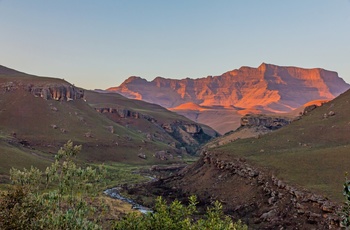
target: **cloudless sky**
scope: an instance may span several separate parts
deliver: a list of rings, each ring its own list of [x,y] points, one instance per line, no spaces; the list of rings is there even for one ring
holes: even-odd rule
[[[0,64],[21,71],[41,76],[48,76],[62,78],[76,85],[87,89],[106,88],[119,85],[130,76],[139,76],[151,80],[158,76],[169,78],[196,78],[222,74],[227,71],[244,66],[258,67],[262,62],[285,66],[295,66],[307,68],[319,67],[338,72],[345,81],[350,82],[350,0],[296,0],[292,1],[268,0],[132,0],[0,0]]]

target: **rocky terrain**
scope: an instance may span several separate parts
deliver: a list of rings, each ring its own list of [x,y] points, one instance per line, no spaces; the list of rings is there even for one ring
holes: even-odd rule
[[[248,163],[244,158],[230,159],[230,160],[205,152],[199,161],[193,165],[184,169],[174,176],[159,181],[152,184],[157,188],[163,188],[157,192],[172,193],[186,197],[190,194],[197,194],[202,204],[209,204],[217,199],[222,202],[224,206],[224,211],[235,219],[240,219],[246,222],[251,229],[331,229],[338,228],[340,220],[338,214],[339,210],[339,205],[329,200],[325,197],[308,191],[299,187],[289,185],[272,174],[258,168]]]
[[[229,130],[212,123],[206,123],[215,118],[212,110],[221,109],[234,109],[237,116],[230,117],[232,121],[248,113],[274,113],[289,112],[312,100],[323,99],[327,100],[332,99],[349,88],[349,85],[334,72],[318,68],[312,69],[306,69],[295,67],[284,67],[263,63],[257,68],[245,67],[227,72],[219,76],[209,76],[205,78],[193,79],[188,78],[180,80],[169,79],[158,77],[150,82],[139,77],[131,77],[124,82],[120,86],[107,89],[112,92],[117,92],[127,97],[158,104],[187,116],[195,121],[209,125],[218,131],[222,134],[238,127],[233,127]],[[207,114],[211,110],[211,119],[202,118],[202,114]],[[189,108],[188,103],[195,105]],[[199,107],[206,107],[206,109],[199,109]],[[228,116],[223,116],[225,120],[227,120]]]

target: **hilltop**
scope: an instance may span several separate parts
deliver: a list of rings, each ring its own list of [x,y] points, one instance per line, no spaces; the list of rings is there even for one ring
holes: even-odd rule
[[[282,113],[289,112],[300,107],[309,101],[318,100],[328,100],[332,99],[348,89],[349,85],[334,72],[319,68],[307,69],[296,67],[286,67],[262,63],[258,68],[244,67],[230,71],[218,76],[209,76],[204,78],[194,79],[187,78],[181,80],[169,79],[158,77],[150,82],[139,77],[131,77],[125,81],[118,87],[112,87],[106,90],[113,92],[117,92],[127,97],[145,101],[157,104],[186,116],[195,121],[206,124],[223,134],[238,127],[240,117],[248,113]],[[198,109],[198,106],[206,107],[205,111]],[[191,107],[188,107],[189,103],[193,103]],[[222,122],[214,123],[213,120]],[[218,111],[218,114],[212,111]],[[231,125],[226,122],[230,121]]]

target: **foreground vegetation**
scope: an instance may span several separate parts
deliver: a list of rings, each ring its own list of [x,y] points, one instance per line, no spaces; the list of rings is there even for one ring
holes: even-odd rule
[[[231,219],[223,214],[222,209],[222,205],[217,201],[215,202],[213,207],[207,209],[206,218],[194,219],[193,217],[197,212],[196,206],[197,202],[195,195],[189,198],[189,205],[185,206],[178,201],[174,201],[168,206],[166,202],[159,196],[156,202],[154,213],[148,213],[145,215],[138,215],[134,213],[129,214],[126,218],[116,223],[115,228],[117,230],[140,230],[157,229],[180,230],[184,229],[189,230],[205,229],[218,230],[230,229],[235,230],[244,230],[248,229],[246,225],[242,224],[240,221],[233,223]]]
[[[79,167],[74,160],[76,156],[81,150],[81,146],[74,146],[70,140],[58,152],[53,163],[43,171],[34,167],[22,170],[12,168],[10,172],[12,184],[7,191],[0,193],[0,229],[102,229],[106,228],[123,229],[241,229],[248,228],[239,222],[234,224],[230,218],[223,215],[221,204],[217,202],[208,210],[205,218],[195,218],[197,201],[195,197],[190,197],[189,206],[184,206],[178,201],[174,201],[171,205],[167,205],[162,198],[158,198],[154,212],[143,215],[133,212],[121,220],[107,220],[105,217],[111,210],[100,195],[102,184],[106,182],[106,172],[110,171],[115,172],[114,166],[106,167]],[[121,176],[129,170],[123,170]]]
[[[83,168],[79,167],[74,163],[73,158],[80,152],[81,146],[73,146],[73,142],[69,142],[60,149],[55,157],[55,161],[44,172],[34,167],[22,171],[12,168],[10,172],[13,185],[8,191],[3,193],[0,203],[0,229],[98,229],[98,217],[94,215],[99,207],[91,205],[93,201],[92,198],[96,191],[94,184],[100,182],[102,173],[100,169],[89,167]]]

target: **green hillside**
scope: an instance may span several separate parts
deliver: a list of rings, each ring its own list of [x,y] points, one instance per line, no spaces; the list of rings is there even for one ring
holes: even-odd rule
[[[321,193],[339,201],[342,200],[342,188],[345,172],[350,172],[350,90],[335,99],[314,110],[291,124],[281,129],[258,138],[244,139],[210,150],[220,154],[221,158],[243,157],[260,167],[265,167],[272,171],[277,177],[293,184],[305,187],[313,191]]]
[[[145,165],[159,163],[168,163],[182,161],[181,156],[185,154],[181,147],[200,145],[212,137],[203,133],[198,136],[187,133],[182,134],[190,138],[194,138],[195,145],[178,141],[161,127],[162,123],[176,124],[195,123],[185,118],[156,105],[127,99],[117,94],[105,94],[82,90],[61,79],[33,76],[0,66],[0,173],[2,180],[6,180],[6,175],[11,167],[24,168],[32,165],[42,168],[49,164],[57,150],[70,139],[76,144],[81,144],[83,148],[80,160],[90,163],[116,162]],[[140,119],[113,117],[96,111],[96,107],[120,107],[153,117],[158,122],[151,122],[146,119]],[[165,161],[154,155],[160,151],[170,157]],[[212,129],[205,127],[210,133],[217,134]],[[76,94],[84,93],[84,98]],[[141,153],[144,157],[139,157]]]

